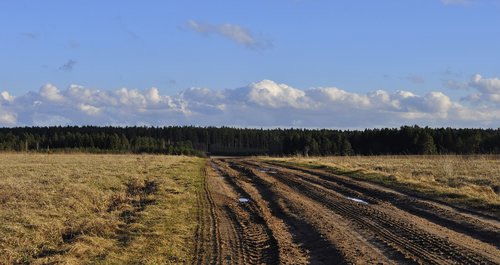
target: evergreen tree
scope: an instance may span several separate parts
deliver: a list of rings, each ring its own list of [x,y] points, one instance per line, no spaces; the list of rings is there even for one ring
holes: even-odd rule
[[[436,146],[433,139],[431,135],[426,132],[425,132],[419,136],[418,139],[418,146],[419,154],[427,154],[425,155],[432,154],[436,154],[437,152]]]

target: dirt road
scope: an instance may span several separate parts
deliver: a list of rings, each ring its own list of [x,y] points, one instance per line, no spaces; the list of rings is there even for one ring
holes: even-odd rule
[[[206,170],[204,192],[200,193],[198,202],[200,207],[195,264],[500,264],[500,221],[459,211],[448,206],[408,196],[390,189],[340,176],[321,170],[314,170],[274,163],[266,163],[256,159],[212,159]]]

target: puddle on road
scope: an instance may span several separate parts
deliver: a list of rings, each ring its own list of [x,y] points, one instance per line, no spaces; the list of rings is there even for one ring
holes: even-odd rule
[[[269,168],[260,168],[259,171],[265,173],[276,174],[277,172],[272,170]]]
[[[239,202],[242,203],[248,203],[250,200],[246,198],[242,198],[244,197],[240,198],[239,197]]]
[[[346,197],[347,199],[360,203],[364,204],[368,204],[369,203],[365,201],[357,198],[350,197]]]

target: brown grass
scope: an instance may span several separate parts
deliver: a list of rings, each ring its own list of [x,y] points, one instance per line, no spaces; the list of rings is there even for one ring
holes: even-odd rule
[[[200,172],[204,165],[204,159],[188,157],[142,155],[96,155],[76,154],[70,155],[0,154],[0,264],[45,264],[50,263],[73,264],[159,264],[182,263],[192,258],[192,241],[196,225],[196,192],[201,186],[202,180]]]
[[[300,157],[280,159],[288,162],[306,164],[311,166],[324,165],[337,173],[394,187],[414,192],[420,195],[437,199],[459,206],[476,207],[483,209],[496,208],[500,207],[500,158],[496,156],[469,156],[437,155],[435,156],[369,156],[335,157],[300,158]]]

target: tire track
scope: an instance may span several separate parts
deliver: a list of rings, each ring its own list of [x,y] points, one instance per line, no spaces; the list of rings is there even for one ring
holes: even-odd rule
[[[235,190],[239,195],[241,197],[250,199],[250,202],[244,203],[240,203],[236,209],[241,209],[244,211],[235,211],[238,215],[237,221],[243,229],[244,241],[247,252],[246,254],[250,253],[249,260],[252,264],[279,264],[279,250],[277,242],[263,214],[252,197],[238,182],[235,176],[231,176],[223,164],[215,164],[218,171],[224,175],[225,179],[231,188]]]
[[[196,264],[279,264],[279,255],[277,245],[272,233],[254,203],[237,203],[237,197],[249,197],[248,194],[218,165],[212,162],[211,166],[214,170],[214,174],[208,182],[205,188],[206,199],[210,208],[203,213],[210,216],[211,224],[210,234],[211,240],[204,240],[205,244],[197,248],[210,249],[211,254],[209,258],[199,251],[196,253],[198,260],[195,261]],[[232,197],[228,197],[223,194],[217,194],[216,199],[212,191],[215,187],[215,182],[224,182],[225,188],[229,189]],[[200,226],[204,224],[200,219]]]
[[[211,250],[210,260],[212,264],[216,264],[216,259],[221,256],[222,252],[220,231],[218,224],[218,214],[216,210],[216,206],[209,188],[208,187],[206,180],[204,182],[204,191],[206,195],[208,203],[210,226],[210,241],[212,245]],[[205,168],[205,179],[207,176]]]
[[[220,238],[217,225],[217,215],[215,211],[215,205],[211,196],[211,194],[207,184],[207,169],[205,168],[202,173],[203,178],[202,183],[203,189],[198,192],[197,199],[198,217],[197,215],[198,225],[196,229],[195,240],[196,244],[195,245],[193,264],[215,264],[210,262],[221,253],[218,247],[220,244]]]
[[[400,193],[390,192],[365,186],[362,186],[354,181],[349,180],[321,170],[315,170],[307,169],[291,165],[286,165],[279,163],[267,163],[270,165],[282,167],[295,171],[299,174],[301,172],[312,175],[320,179],[322,181],[309,180],[318,184],[333,188],[339,191],[345,195],[354,192],[358,194],[352,196],[365,196],[366,200],[375,203],[388,202],[398,208],[423,218],[440,225],[490,244],[493,244],[496,248],[500,248],[500,230],[486,222],[436,205],[432,203],[426,202]]]
[[[296,245],[300,245],[308,255],[308,263],[321,264],[347,264],[344,257],[340,252],[332,243],[325,239],[325,235],[318,231],[314,226],[299,218],[290,212],[290,208],[294,208],[294,205],[282,194],[277,194],[277,192],[272,190],[272,185],[259,178],[246,168],[229,162],[228,166],[238,172],[247,179],[244,180],[252,184],[261,196],[270,209],[273,214],[287,224],[288,230],[287,232],[291,234]],[[295,207],[295,214],[302,210]],[[291,264],[298,264],[298,260],[296,262]],[[282,202],[281,206],[278,201]],[[286,207],[282,206],[286,203]]]
[[[317,184],[296,176],[292,176],[277,172],[277,174],[268,174],[296,191],[305,195],[323,204],[333,211],[352,221],[361,229],[369,230],[378,239],[385,244],[386,247],[403,254],[418,262],[438,264],[460,263],[471,264],[495,264],[495,261],[489,259],[460,246],[454,244],[448,240],[421,230],[411,223],[404,222],[370,206],[356,203],[349,200],[338,194],[335,194],[321,186]]]

